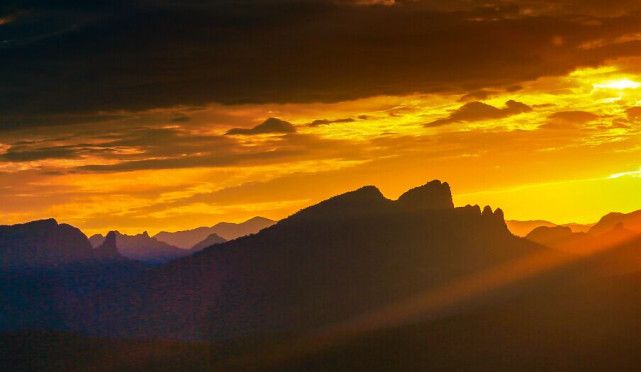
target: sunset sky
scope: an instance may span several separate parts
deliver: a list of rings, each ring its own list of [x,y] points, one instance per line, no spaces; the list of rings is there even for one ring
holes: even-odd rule
[[[376,185],[390,198],[433,178],[451,183],[456,205],[485,204],[503,208],[508,219],[547,219],[556,222],[593,222],[607,212],[641,210],[641,2],[635,0],[396,1],[392,0],[242,1],[81,1],[7,1],[0,4],[0,225],[52,217],[79,227],[88,234],[116,229],[127,233],[184,229],[226,221],[241,221],[257,215],[278,219],[330,196],[368,184]]]

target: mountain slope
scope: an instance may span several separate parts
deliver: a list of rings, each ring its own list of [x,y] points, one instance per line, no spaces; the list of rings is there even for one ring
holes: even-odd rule
[[[216,234],[226,240],[232,240],[237,238],[255,233],[274,224],[276,221],[261,217],[255,217],[241,223],[236,223],[222,222],[210,227],[200,227],[195,229],[173,232],[161,232],[155,235],[154,238],[180,248],[189,249],[205,239],[212,234]]]
[[[621,225],[627,229],[635,232],[641,235],[641,210],[628,213],[611,213],[605,216],[590,229],[589,232],[593,234],[600,234],[608,231],[614,228],[618,225]]]
[[[223,243],[227,241],[221,237],[217,234],[216,233],[212,233],[206,238],[202,241],[194,245],[190,250],[190,252],[194,253],[202,250],[213,245]]]
[[[442,285],[450,281],[541,250],[540,246],[511,235],[505,225],[502,212],[476,206],[452,208],[448,184],[432,183],[399,198],[399,202],[386,199],[373,185],[343,194],[301,211],[258,234],[230,241],[152,271],[135,283],[103,293],[93,300],[94,305],[110,303],[110,311],[82,310],[75,313],[96,315],[91,318],[84,318],[79,330],[91,333],[130,337],[204,338],[227,339],[250,336],[256,337],[299,332],[348,318]],[[431,202],[443,199],[444,193],[450,202]]]

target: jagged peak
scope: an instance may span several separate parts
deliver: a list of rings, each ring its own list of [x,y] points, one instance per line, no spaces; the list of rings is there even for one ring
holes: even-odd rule
[[[416,187],[409,190],[400,196],[396,202],[406,208],[417,209],[450,209],[454,208],[451,192],[448,182],[442,182],[439,180],[432,180],[421,186]]]
[[[480,207],[478,204],[472,205],[468,204],[464,207],[461,207],[464,209],[473,211],[477,214],[481,214],[482,212]]]
[[[482,215],[485,216],[491,216],[493,215],[493,211],[491,207],[492,206],[486,205],[483,209],[482,211]]]
[[[95,248],[94,252],[102,259],[122,259],[117,246],[117,231],[109,231],[106,235],[104,240],[99,246]]]
[[[494,216],[504,221],[505,219],[504,213],[502,209],[500,208],[496,208],[494,212]]]
[[[113,231],[109,231],[106,235],[102,245],[100,246],[103,247],[116,247],[116,244],[117,232]]]

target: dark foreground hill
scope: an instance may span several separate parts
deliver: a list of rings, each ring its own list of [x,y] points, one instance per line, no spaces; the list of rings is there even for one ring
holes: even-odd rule
[[[117,251],[96,245],[96,250],[92,247],[88,239],[79,229],[67,224],[59,224],[53,219],[47,219],[21,224],[0,226],[0,271],[30,269],[50,269],[74,264],[93,263],[124,259]]]
[[[221,244],[154,270],[138,280],[86,299],[79,308],[71,310],[70,316],[76,324],[75,331],[96,335],[123,337],[230,340],[246,338],[265,338],[298,334],[357,316],[408,298],[466,276],[536,252],[545,248],[509,234],[501,211],[475,206],[453,208],[448,184],[434,181],[410,191],[395,201],[387,199],[375,188],[370,186],[338,196],[304,210],[257,234]]]
[[[347,337],[334,339],[282,338],[277,337],[264,341],[247,340],[230,344],[200,341],[152,341],[82,337],[70,334],[26,333],[0,335],[0,349],[8,352],[4,365],[15,371],[20,366],[27,370],[94,371],[136,370],[234,371],[243,370],[286,371],[395,371],[421,370],[436,371],[636,371],[641,364],[641,293],[641,276],[638,265],[635,273],[604,270],[605,267],[615,268],[627,259],[638,257],[638,245],[619,248],[571,265],[533,286],[522,288],[508,296],[458,309],[435,318],[420,319],[386,328],[376,328]]]
[[[3,236],[6,244],[8,237],[21,239],[11,241],[15,252],[22,252],[22,256],[14,254],[5,256],[5,263],[14,260],[12,265],[0,271],[0,331],[37,330],[67,330],[70,326],[64,312],[68,305],[76,302],[90,294],[112,286],[121,281],[126,281],[145,271],[146,267],[141,263],[127,259],[118,253],[115,233],[110,233],[99,247],[92,249],[87,238],[79,230],[67,225],[59,225],[52,220],[46,220],[6,228]],[[6,246],[0,253],[7,254]],[[22,257],[20,261],[16,261],[16,257]],[[31,257],[34,251],[38,253]]]

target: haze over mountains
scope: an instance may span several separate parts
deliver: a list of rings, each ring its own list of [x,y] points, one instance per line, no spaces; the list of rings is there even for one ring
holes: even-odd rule
[[[270,337],[278,334],[299,333],[349,318],[411,296],[462,276],[545,249],[538,245],[515,237],[507,230],[501,210],[482,209],[477,206],[453,208],[449,187],[446,183],[435,181],[407,192],[396,201],[388,200],[372,185],[333,198],[303,210],[256,234],[218,245],[150,272],[126,288],[103,292],[84,303],[111,303],[112,312],[99,312],[93,307],[76,310],[77,314],[87,314],[79,331],[100,335],[126,337],[230,340],[240,337]]]
[[[256,233],[261,230],[274,224],[275,221],[262,217],[255,217],[241,223],[236,223],[222,222],[210,227],[199,227],[194,229],[174,232],[160,232],[153,237],[160,241],[165,242],[179,248],[190,249],[207,238],[212,234],[216,234],[223,239],[228,240],[232,240],[247,235]]]
[[[641,243],[641,210],[629,213],[611,213],[603,217],[586,231],[582,232],[575,232],[570,227],[564,226],[540,226],[531,231],[526,237],[527,239],[553,248],[580,254],[585,252],[589,253],[594,246],[615,246],[625,242],[637,240]]]
[[[506,221],[509,230],[515,235],[524,237],[526,236],[535,229],[542,226],[548,227],[561,226],[570,228],[573,232],[586,232],[591,228],[593,224],[582,224],[576,223],[560,224],[556,224],[552,222],[543,220],[531,220],[527,221],[513,220]]]
[[[522,238],[510,233],[501,209],[475,206],[454,207],[448,183],[432,181],[403,193],[397,200],[386,199],[376,187],[368,186],[330,198],[263,229],[270,221],[255,218],[243,224],[226,224],[228,235],[259,229],[257,233],[225,242],[217,233],[211,233],[189,250],[172,246],[144,233],[132,237],[111,231],[105,238],[92,237],[95,249],[78,229],[49,220],[0,228],[0,248],[4,270],[32,265],[49,267],[45,273],[2,272],[0,330],[14,332],[6,339],[38,346],[52,336],[32,336],[24,330],[62,331],[92,338],[71,339],[63,334],[55,345],[86,344],[87,364],[104,345],[115,343],[123,354],[109,357],[121,368],[130,368],[142,358],[153,368],[202,369],[246,369],[267,368],[300,370],[377,369],[393,365],[413,369],[512,369],[556,367],[588,359],[597,366],[637,366],[636,330],[641,331],[641,212],[608,214],[586,232],[574,232],[570,227],[543,224]],[[187,243],[206,229],[196,229],[163,236]],[[158,266],[150,268],[130,259],[140,254]],[[136,362],[125,355],[137,349]],[[178,252],[186,257],[168,257]]]
[[[118,251],[124,256],[139,261],[153,263],[164,263],[180,257],[188,255],[189,251],[172,246],[164,242],[159,241],[149,236],[147,232],[135,235],[126,235],[116,231],[109,234],[114,234]],[[90,237],[89,239],[93,247],[99,246],[106,240],[103,235],[97,234]]]
[[[274,221],[261,217],[256,217],[241,223],[221,222],[211,227],[201,227],[189,230],[174,232],[161,232],[152,237],[146,232],[135,235],[128,235],[115,231],[117,245],[120,253],[124,256],[132,259],[155,264],[168,262],[177,258],[186,256],[209,246],[258,232],[264,228],[273,225]],[[104,235],[96,234],[89,238],[92,246],[97,247],[104,241]]]

